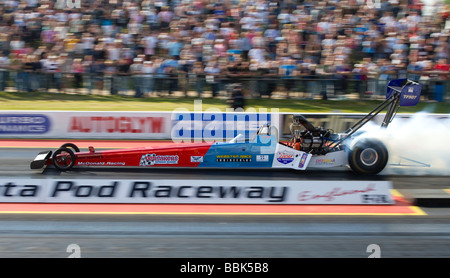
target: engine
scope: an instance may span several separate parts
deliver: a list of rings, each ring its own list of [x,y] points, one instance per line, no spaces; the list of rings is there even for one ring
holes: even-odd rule
[[[307,153],[316,154],[326,154],[329,150],[327,142],[330,138],[332,134],[332,131],[319,127],[314,127],[304,116],[300,115],[294,115],[293,120],[290,127],[292,137],[290,143],[295,149],[303,151]]]

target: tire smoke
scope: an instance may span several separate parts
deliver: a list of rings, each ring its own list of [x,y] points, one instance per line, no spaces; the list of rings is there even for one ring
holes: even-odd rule
[[[450,176],[450,115],[434,116],[424,112],[413,114],[410,118],[403,118],[399,114],[386,129],[382,129],[379,125],[372,122],[365,125],[362,129],[365,133],[356,139],[361,139],[361,137],[377,138],[385,144],[389,152],[389,160],[387,166],[380,174],[389,175],[437,175]]]

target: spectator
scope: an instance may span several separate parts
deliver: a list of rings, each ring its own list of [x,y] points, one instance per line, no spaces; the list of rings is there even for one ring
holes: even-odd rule
[[[60,52],[62,53],[57,57],[57,61],[59,66],[59,70],[55,75],[59,78],[61,85],[61,90],[65,91],[66,87],[70,87],[71,82],[72,84],[75,78],[72,71],[73,60],[68,58],[68,53],[64,52]]]
[[[84,67],[81,59],[79,58],[76,59],[75,58],[72,66],[72,72],[74,76],[75,86],[76,89],[78,89],[82,87],[83,79]]]
[[[326,80],[322,81],[321,92],[322,100],[327,100],[328,98],[328,92],[330,88],[330,86],[334,92],[334,86],[333,82],[330,78],[335,74],[335,70],[333,62],[333,60],[329,58],[323,58],[320,63],[317,67],[316,72],[317,73],[322,76],[323,80],[324,78]]]
[[[142,71],[143,78],[142,87],[141,91],[144,96],[148,96],[153,94],[155,67],[154,69],[153,61],[149,60],[143,62]]]
[[[25,42],[22,40],[21,36],[17,35],[15,36],[14,36],[10,43],[10,48],[12,53],[17,54],[24,54],[24,52],[23,50],[25,46]]]
[[[9,58],[3,54],[4,53],[0,51],[0,91],[5,91],[7,85],[8,75],[9,77],[10,64],[11,62]]]
[[[146,55],[155,55],[156,51],[155,51],[158,41],[157,37],[154,32],[151,32],[143,37],[142,39],[143,43],[142,44],[144,47],[145,48],[144,53]]]
[[[304,62],[300,65],[301,67],[300,72],[301,70],[301,76],[306,79],[306,91],[310,93],[310,99],[314,99],[316,95],[320,94],[319,93],[319,84],[317,80],[316,70],[317,68],[317,64],[312,60],[314,59],[307,57],[309,58],[305,58]]]
[[[366,37],[366,38],[362,43],[362,51],[364,54],[364,56],[368,57],[373,59],[375,57],[376,43],[374,38],[370,37]]]
[[[195,87],[197,94],[198,97],[201,97],[203,93],[203,90],[205,82],[205,77],[204,68],[202,62],[196,61],[193,66],[193,67],[189,73],[189,76],[190,84],[195,84]]]
[[[33,72],[33,60],[32,55],[23,55],[22,69],[19,73],[20,75],[20,79],[22,84],[20,88],[21,88],[21,91],[31,92],[31,84],[30,79],[31,75]]]
[[[143,97],[144,92],[143,91],[143,73],[142,69],[143,67],[143,62],[142,58],[134,58],[133,63],[130,67],[130,73],[132,74],[133,80],[133,85],[135,90],[135,94],[134,97],[139,98]]]
[[[337,79],[336,84],[337,85],[335,91],[339,93],[339,90],[341,94],[346,92],[347,90],[347,81],[349,78],[349,74],[351,73],[351,69],[349,65],[347,64],[343,58],[336,58],[334,62],[335,66],[335,71],[336,73],[334,77]]]
[[[165,59],[161,64],[162,71],[164,74],[164,82],[165,86],[164,87],[168,92],[169,96],[171,96],[174,91],[178,90],[178,74],[179,66],[178,59]]]
[[[434,66],[433,71],[436,80],[434,90],[434,100],[441,102],[444,100],[444,93],[446,90],[446,82],[444,81],[448,80],[448,78],[450,71],[450,64],[448,64],[446,59],[443,58],[438,60]]]
[[[239,50],[241,51],[243,60],[248,60],[248,54],[252,47],[250,39],[248,37],[248,33],[246,32],[242,32],[240,37],[237,41],[237,45]]]
[[[254,60],[258,63],[264,63],[265,61],[266,54],[267,54],[265,50],[262,46],[258,46],[253,48],[249,51],[248,56],[250,60]]]
[[[383,92],[383,91],[386,87],[388,83],[392,78],[395,73],[395,67],[386,59],[379,59],[378,62],[379,72],[377,88],[377,93],[382,96]]]
[[[84,32],[83,34],[82,32],[81,43],[81,48],[83,52],[83,55],[91,55],[93,54],[93,50],[95,45],[95,39],[91,33],[89,32]],[[93,56],[89,56],[91,57]]]
[[[211,85],[212,95],[213,98],[217,96],[218,96],[219,91],[220,87],[220,75],[219,77],[220,72],[221,72],[217,61],[210,61],[206,66],[204,70],[205,74],[206,82]]]
[[[229,100],[227,101],[232,105],[230,105],[234,110],[235,111],[243,111],[245,107],[245,101],[244,94],[242,90],[242,86],[239,84],[233,84],[233,88],[231,90],[231,96]]]
[[[88,94],[91,94],[94,86],[95,80],[95,63],[92,55],[85,55],[82,64],[84,74],[83,78],[86,82],[88,91]]]
[[[174,59],[178,59],[180,58],[180,54],[183,47],[183,44],[180,38],[172,37],[170,42],[167,45],[169,53],[169,57],[170,56]]]
[[[41,80],[41,76],[42,66],[37,55],[31,55],[30,63],[31,63],[30,84],[30,90],[32,91],[36,91],[40,89]]]
[[[294,87],[295,83],[294,77],[296,76],[296,69],[295,60],[293,59],[285,59],[284,61],[283,59],[279,68],[279,75],[283,77],[280,78],[284,79],[284,84],[286,91],[287,98],[289,98],[289,94]]]
[[[268,67],[268,71],[266,75],[264,75],[268,78],[267,89],[267,96],[270,98],[276,90],[278,85],[278,78],[279,66],[279,62],[277,61],[270,61]]]
[[[116,77],[116,75],[118,71],[116,66],[112,60],[106,60],[103,67],[98,66],[97,68],[98,70],[102,69],[101,73],[105,73],[101,75],[103,78],[100,83],[102,83],[104,87],[109,87],[110,94],[113,95],[117,95],[117,89],[119,85],[119,81]]]
[[[423,69],[423,65],[418,61],[418,55],[413,52],[412,53],[409,59],[409,63],[407,67],[408,76],[407,74],[408,79],[414,80],[414,81],[418,82],[420,78],[421,73]]]
[[[117,39],[112,42],[107,43],[106,48],[106,52],[107,58],[108,60],[117,61],[121,58],[121,49],[123,49],[124,48],[121,40]]]
[[[52,84],[55,85],[56,89],[60,92],[62,88],[61,79],[61,75],[60,62],[58,61],[56,56],[52,55],[45,59],[41,60],[42,67],[45,75],[45,88],[47,92],[51,88]]]
[[[399,70],[402,75],[406,66],[408,76],[424,78],[425,65],[449,58],[447,13],[444,4],[435,5],[434,12],[427,13],[417,4],[408,5],[407,1],[383,1],[381,9],[360,4],[365,1],[276,1],[260,0],[252,2],[244,1],[221,1],[217,3],[209,0],[157,1],[104,1],[100,3],[93,1],[82,2],[82,9],[66,10],[57,9],[50,0],[39,1],[31,0],[22,4],[18,1],[7,1],[0,4],[0,49],[6,56],[12,53],[10,66],[18,66],[22,63],[20,55],[42,55],[44,51],[52,56],[66,55],[65,63],[57,66],[61,72],[69,69],[75,59],[80,59],[87,71],[86,60],[91,72],[96,64],[105,66],[103,61],[110,60],[108,68],[122,68],[116,83],[122,87],[126,80],[120,60],[125,59],[128,64],[140,55],[150,55],[155,66],[155,78],[166,77],[171,70],[174,78],[183,76],[178,72],[191,73],[194,61],[202,62],[208,66],[210,62],[225,57],[229,58],[228,72],[233,74],[234,60],[240,60],[239,77],[261,74],[261,68],[267,74],[267,65],[251,72],[247,65],[254,59],[259,66],[290,59],[306,77],[313,68],[317,78],[329,78],[322,85],[333,85],[332,77],[338,77],[340,81],[336,83],[338,89],[347,84],[340,69],[345,64],[346,72],[359,71],[364,64],[364,58],[371,58],[371,64],[376,65],[380,59],[387,59],[389,66]],[[43,78],[45,87],[52,83],[58,88],[67,83],[62,81],[60,74],[49,72],[48,59],[42,56],[43,71],[48,79]],[[186,48],[193,56],[187,60],[180,54]],[[373,76],[367,66],[369,87]],[[155,85],[178,85],[175,83],[156,82]],[[17,73],[17,81],[25,80],[21,73]],[[291,81],[283,80],[288,86],[299,75],[295,75]],[[92,82],[89,82],[88,92],[92,92]],[[179,60],[180,65],[174,66],[171,62]],[[305,61],[309,64],[318,66],[302,66]],[[387,77],[394,78],[399,74],[395,73]],[[438,78],[435,73],[428,78]],[[243,89],[248,87],[244,80]],[[72,78],[77,73],[67,75]]]
[[[213,50],[214,48],[214,55],[218,56],[219,57],[225,57],[227,54],[227,48],[223,39],[216,39],[214,43]]]
[[[128,61],[124,58],[122,58],[118,61],[117,68],[117,73],[114,78],[117,81],[113,83],[117,85],[118,89],[118,93],[121,95],[127,95],[127,94],[129,87],[129,75],[130,65]]]
[[[158,18],[160,25],[161,29],[168,29],[170,23],[174,15],[172,11],[167,6],[163,6],[165,7],[162,7],[160,12],[158,14]]]
[[[362,99],[365,97],[365,92],[367,91],[366,87],[367,81],[367,75],[368,71],[366,65],[364,64],[355,64],[355,66],[353,70],[352,71],[353,74],[355,79],[358,80],[355,84],[355,91],[359,93],[359,98]]]

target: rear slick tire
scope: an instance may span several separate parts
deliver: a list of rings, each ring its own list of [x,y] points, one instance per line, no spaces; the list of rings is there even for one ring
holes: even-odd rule
[[[374,139],[363,139],[355,144],[353,148],[349,151],[348,156],[348,160],[350,168],[358,175],[373,175],[377,174],[383,170],[387,164],[388,160],[388,151],[385,145],[381,141]]]

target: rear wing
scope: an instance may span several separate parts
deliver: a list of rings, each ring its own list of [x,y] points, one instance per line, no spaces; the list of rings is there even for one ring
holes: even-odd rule
[[[415,106],[419,101],[422,88],[422,85],[414,81],[406,79],[396,79],[389,82],[387,86],[386,96],[386,100],[379,105],[363,118],[345,132],[345,136],[344,137],[331,145],[335,147],[351,136],[364,125],[371,120],[383,110],[388,107],[388,110],[384,118],[381,127],[387,127],[391,123],[400,106]]]
[[[422,88],[422,85],[416,82],[406,79],[396,79],[389,82],[387,86],[386,99],[387,106],[391,105],[390,106],[382,123],[382,127],[387,127],[394,117],[396,113],[400,106],[415,106],[419,101]]]
[[[399,99],[399,106],[416,106],[419,101],[422,88],[422,85],[413,81],[405,79],[396,79],[398,80],[393,80],[388,83],[387,88],[386,95],[386,99],[389,99],[398,95]]]

